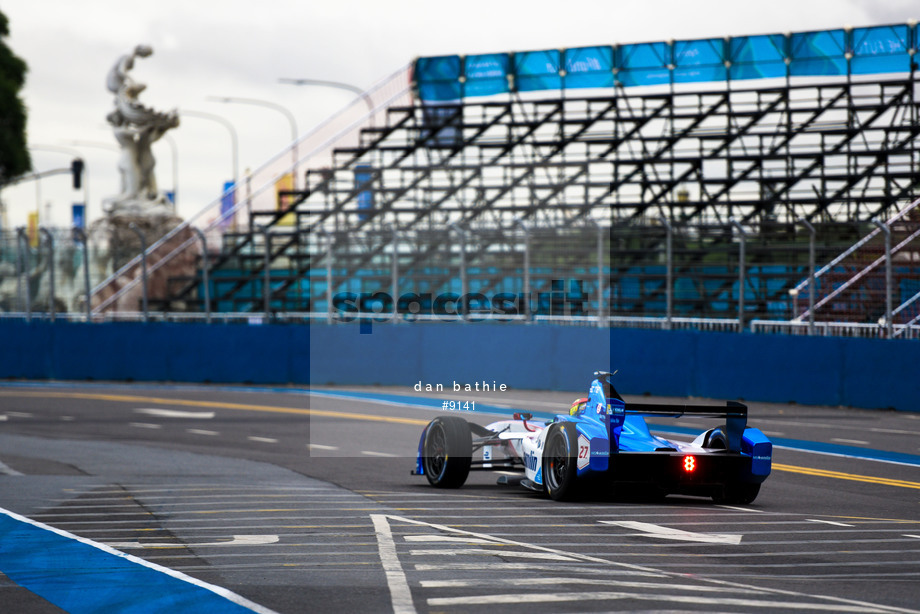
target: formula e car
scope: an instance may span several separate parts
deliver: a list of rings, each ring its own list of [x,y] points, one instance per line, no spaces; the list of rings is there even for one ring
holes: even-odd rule
[[[559,500],[570,500],[590,484],[610,492],[634,486],[657,495],[676,494],[710,496],[718,503],[746,504],[755,501],[762,483],[771,473],[772,444],[759,429],[747,427],[747,406],[730,401],[723,405],[627,404],[612,386],[610,373],[596,372],[587,398],[576,400],[568,414],[560,414],[551,420],[534,420],[531,413],[514,414],[514,419],[497,421],[484,427],[454,415],[438,416],[422,430],[414,475],[425,475],[432,487],[457,488],[464,484],[471,470],[524,470],[521,485]],[[644,417],[677,417],[690,415],[725,419],[723,424],[700,433],[692,443],[672,441],[651,434]]]

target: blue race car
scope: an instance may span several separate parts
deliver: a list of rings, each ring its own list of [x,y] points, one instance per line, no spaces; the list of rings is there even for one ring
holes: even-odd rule
[[[471,470],[524,470],[523,486],[549,495],[554,500],[569,500],[590,484],[613,492],[635,486],[658,495],[677,494],[709,496],[719,503],[747,504],[756,500],[761,484],[771,473],[772,443],[759,429],[747,427],[747,406],[730,400],[723,406],[626,403],[610,382],[611,373],[596,372],[587,398],[576,400],[568,415],[561,414],[549,421],[534,421],[531,413],[514,414],[514,420],[502,420],[483,427],[452,415],[435,418],[425,428],[419,441],[416,475],[425,475],[432,487],[457,488],[464,484]],[[650,434],[645,416],[678,417],[687,415],[724,418],[724,424],[701,433],[692,443],[672,441]],[[481,450],[481,459],[472,457]]]

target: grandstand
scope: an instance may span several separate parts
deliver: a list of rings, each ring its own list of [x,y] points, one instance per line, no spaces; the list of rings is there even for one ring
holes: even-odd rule
[[[378,321],[466,318],[666,327],[687,327],[909,336],[920,312],[920,213],[917,200],[920,174],[920,102],[916,74],[917,26],[902,24],[867,28],[420,59],[378,84],[342,113],[303,138],[299,163],[293,169],[285,152],[254,174],[228,207],[226,195],[188,223],[207,226],[207,248],[194,270],[168,266],[177,253],[200,250],[200,242],[182,227],[149,249],[162,284],[150,303],[155,311],[345,320],[371,315]],[[94,312],[100,316],[118,309],[136,310],[139,263],[137,258],[95,287]],[[289,171],[298,176],[297,189],[275,188]],[[362,115],[365,100],[373,101],[374,110]]]

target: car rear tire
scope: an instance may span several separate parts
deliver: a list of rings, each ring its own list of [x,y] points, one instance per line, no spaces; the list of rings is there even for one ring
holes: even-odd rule
[[[713,499],[715,503],[722,504],[729,504],[742,505],[751,503],[757,498],[761,485],[757,483],[738,482],[724,485],[719,491],[713,494]],[[721,429],[715,429],[707,438],[703,446],[712,449],[728,449],[727,440]]]
[[[544,489],[553,500],[560,501],[573,499],[576,495],[577,465],[577,437],[575,424],[563,422],[549,426],[544,446],[542,461],[542,469]]]
[[[425,475],[432,486],[440,488],[459,488],[464,484],[470,472],[472,451],[471,431],[466,420],[455,416],[443,416],[431,421],[426,429],[423,447],[423,467]]]

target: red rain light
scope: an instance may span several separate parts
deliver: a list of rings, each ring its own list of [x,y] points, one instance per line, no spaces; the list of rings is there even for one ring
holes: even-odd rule
[[[683,460],[683,466],[686,473],[692,473],[696,468],[696,460],[694,456],[686,456]]]

